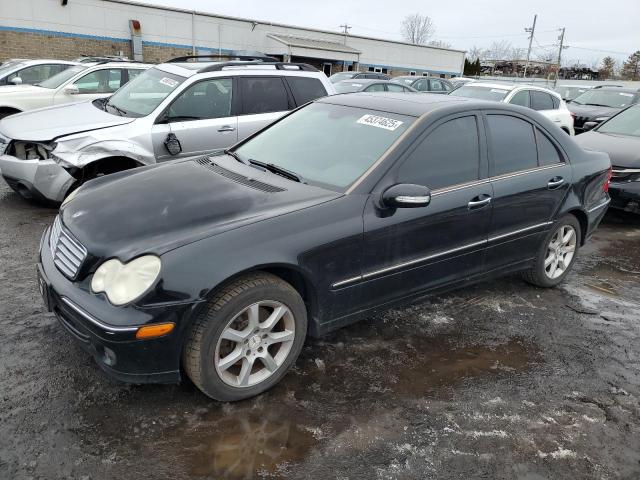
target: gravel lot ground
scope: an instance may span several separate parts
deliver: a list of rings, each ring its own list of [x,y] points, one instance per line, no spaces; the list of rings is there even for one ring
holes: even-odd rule
[[[275,389],[255,399],[235,404],[210,402],[190,384],[178,386],[128,386],[109,381],[44,310],[36,286],[35,265],[39,238],[56,211],[26,203],[2,184],[0,196],[0,478],[91,479],[183,478],[202,479],[288,478],[397,479],[453,478],[528,479],[638,479],[640,474],[640,217],[611,212],[591,243],[582,250],[577,268],[562,288],[548,290],[536,289],[513,277],[424,300],[308,342],[294,370]]]

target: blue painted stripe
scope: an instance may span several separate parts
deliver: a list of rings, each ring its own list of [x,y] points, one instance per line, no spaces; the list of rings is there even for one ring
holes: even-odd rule
[[[52,36],[59,37],[88,39],[95,40],[119,42],[127,42],[131,40],[113,37],[100,36],[84,34],[55,31],[37,29],[14,27],[4,26],[0,25],[0,31],[12,31],[25,33],[29,33]]]

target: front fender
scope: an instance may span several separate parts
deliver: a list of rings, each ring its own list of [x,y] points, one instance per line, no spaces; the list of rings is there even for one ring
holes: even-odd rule
[[[144,148],[136,143],[124,140],[97,140],[89,136],[81,138],[67,141],[58,141],[57,145],[52,153],[54,160],[64,168],[82,168],[89,164],[101,159],[111,157],[123,157],[132,159],[143,165],[147,165],[156,163],[154,152]]]

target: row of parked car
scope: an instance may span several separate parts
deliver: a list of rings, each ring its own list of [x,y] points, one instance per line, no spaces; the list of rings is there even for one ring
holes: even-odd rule
[[[178,383],[185,374],[209,397],[226,401],[248,398],[277,385],[296,360],[308,335],[321,335],[376,312],[433,291],[459,287],[498,275],[521,271],[526,280],[541,287],[554,287],[566,278],[582,246],[598,226],[610,202],[611,163],[606,153],[584,150],[553,121],[531,107],[458,96],[415,93],[404,83],[383,83],[384,91],[336,94],[334,84],[312,66],[256,57],[198,63],[184,57],[146,69],[116,91],[101,98],[12,115],[0,120],[2,174],[12,187],[26,196],[38,192],[50,200],[64,200],[55,221],[42,235],[38,265],[38,283],[45,305],[106,373],[119,380],[137,383]],[[135,64],[105,63],[84,65],[89,69],[134,68]]]

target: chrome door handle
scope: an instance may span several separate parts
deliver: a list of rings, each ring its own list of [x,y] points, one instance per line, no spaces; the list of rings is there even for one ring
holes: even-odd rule
[[[475,209],[480,208],[489,204],[493,198],[487,195],[485,196],[480,196],[476,197],[470,201],[468,203],[468,208],[471,209]],[[475,199],[477,198],[478,200]]]
[[[236,130],[235,128],[227,125],[228,126],[223,126],[218,129],[218,132],[232,132]]]
[[[555,189],[559,187],[564,184],[564,179],[561,177],[555,177],[548,181],[547,188],[550,189]]]

